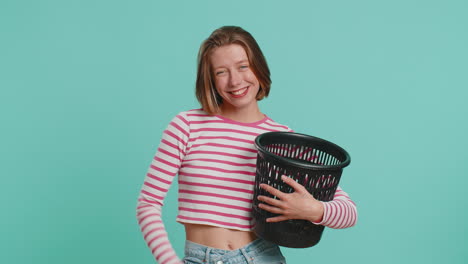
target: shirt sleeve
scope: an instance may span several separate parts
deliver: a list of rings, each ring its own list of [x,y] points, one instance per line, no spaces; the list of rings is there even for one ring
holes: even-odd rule
[[[346,192],[345,192],[338,186],[332,201],[326,202],[322,202],[324,209],[324,215],[321,222],[313,222],[314,224],[321,225],[336,229],[341,229],[351,227],[355,225],[357,221],[357,209],[356,205],[350,198]],[[315,156],[311,156],[308,160],[311,161],[315,159]],[[288,132],[296,132],[289,128]],[[304,151],[307,152],[307,149]],[[301,155],[305,153],[299,154]]]
[[[346,228],[351,227],[355,225],[357,221],[357,209],[355,204],[350,198],[346,192],[345,192],[338,186],[332,201],[326,202],[322,202],[324,209],[324,214],[323,218],[321,222],[314,222],[314,224],[323,225],[331,228],[338,229]]]
[[[180,113],[172,120],[164,132],[161,141],[147,173],[138,199],[136,213],[137,218],[143,237],[157,262],[161,264],[181,264],[181,262],[169,241],[167,233],[161,218],[163,202],[166,195],[175,177],[178,172],[185,154],[190,132],[189,123],[183,113]]]

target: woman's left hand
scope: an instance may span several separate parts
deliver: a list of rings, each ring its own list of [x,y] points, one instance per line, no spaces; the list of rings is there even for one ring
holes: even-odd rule
[[[299,219],[308,220],[312,222],[321,222],[323,217],[324,211],[323,204],[317,200],[301,185],[289,177],[283,175],[282,180],[294,189],[294,193],[284,193],[266,184],[262,184],[259,186],[280,200],[260,195],[258,196],[258,200],[265,202],[259,204],[259,208],[275,214],[279,214],[279,216],[273,217],[266,219],[267,222],[278,222],[293,219]]]

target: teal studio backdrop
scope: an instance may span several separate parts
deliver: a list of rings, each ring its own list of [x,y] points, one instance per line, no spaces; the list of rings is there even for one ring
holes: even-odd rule
[[[1,0],[0,5],[0,162],[0,263],[80,264],[85,263],[155,263],[140,234],[135,215],[136,199],[163,130],[174,115],[181,111],[200,107],[194,96],[196,57],[200,43],[215,29],[224,25],[239,25],[252,33],[264,51],[271,69],[273,83],[270,97],[261,102],[261,109],[278,122],[287,124],[297,131],[331,140],[346,149],[352,156],[351,165],[345,169],[341,184],[359,206],[359,221],[355,227],[343,230],[326,229],[322,240],[317,246],[306,249],[283,249],[289,263],[468,263],[468,200],[465,190],[468,183],[467,141],[468,2],[462,0],[432,1],[196,1],[121,1]],[[174,183],[166,201],[164,220],[174,247],[182,258],[184,238],[182,225],[175,222],[177,206],[177,187]]]

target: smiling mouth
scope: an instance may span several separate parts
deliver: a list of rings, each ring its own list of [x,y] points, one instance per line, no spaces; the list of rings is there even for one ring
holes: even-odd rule
[[[230,93],[235,96],[239,96],[243,94],[247,91],[248,87],[248,86],[244,88],[241,88],[241,89],[234,91],[228,93]]]

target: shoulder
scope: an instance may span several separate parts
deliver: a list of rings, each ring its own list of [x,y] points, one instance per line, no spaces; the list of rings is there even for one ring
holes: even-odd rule
[[[179,118],[184,120],[187,121],[188,125],[189,125],[193,122],[208,120],[215,118],[216,119],[214,116],[207,113],[201,109],[190,109],[192,110],[182,111],[184,112],[179,112],[175,118]]]
[[[193,110],[182,111],[184,112],[179,112],[173,119],[173,121],[183,122],[187,129],[204,127],[209,126],[210,126],[215,123],[223,123],[221,119],[218,117],[214,115],[209,114],[201,109],[191,109]]]
[[[283,131],[292,132],[293,130],[287,125],[277,122],[271,118],[267,116],[265,117],[267,117],[264,123],[265,125],[270,127],[272,129],[279,131]]]

